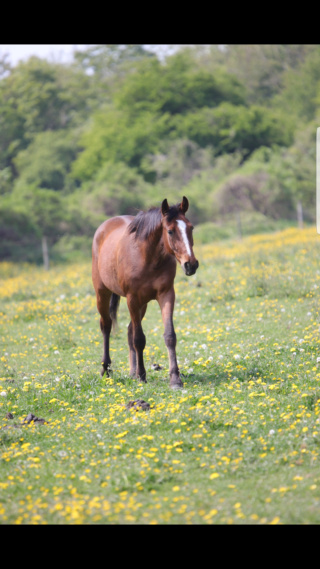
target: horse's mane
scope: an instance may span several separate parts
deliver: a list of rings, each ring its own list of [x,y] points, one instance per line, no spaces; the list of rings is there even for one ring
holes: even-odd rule
[[[140,238],[141,240],[145,240],[160,227],[161,223],[162,216],[160,208],[152,207],[147,212],[140,211],[129,225],[128,230],[129,234],[134,233],[136,238]],[[179,204],[170,207],[166,215],[169,222],[173,219],[178,216],[179,212]]]

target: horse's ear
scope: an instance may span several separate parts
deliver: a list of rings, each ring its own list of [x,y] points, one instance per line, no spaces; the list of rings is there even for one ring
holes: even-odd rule
[[[164,216],[168,213],[169,209],[169,205],[167,199],[164,199],[161,206],[161,211],[163,216]]]
[[[179,207],[183,214],[185,214],[189,207],[189,203],[187,198],[184,195],[181,203]]]

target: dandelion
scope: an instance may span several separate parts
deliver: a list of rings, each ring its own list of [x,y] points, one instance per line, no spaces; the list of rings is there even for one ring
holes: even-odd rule
[[[211,474],[209,478],[211,479],[211,480],[219,477],[220,475],[217,473],[215,472]]]

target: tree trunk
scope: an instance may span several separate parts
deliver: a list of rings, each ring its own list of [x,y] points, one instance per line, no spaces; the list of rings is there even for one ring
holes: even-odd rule
[[[303,209],[301,201],[299,200],[297,204],[297,214],[298,226],[301,230],[303,227]]]
[[[49,270],[49,258],[48,247],[47,238],[48,237],[44,236],[42,238],[42,246],[43,262],[45,270]]]
[[[236,212],[237,230],[238,237],[241,241],[242,237],[242,229],[241,220],[240,211],[238,211]]]

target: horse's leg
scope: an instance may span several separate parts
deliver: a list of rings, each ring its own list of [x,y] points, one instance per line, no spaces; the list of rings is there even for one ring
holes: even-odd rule
[[[143,352],[146,343],[146,339],[142,329],[141,322],[146,310],[147,305],[140,307],[135,297],[128,295],[127,298],[127,303],[131,318],[128,330],[128,339],[130,354],[130,374],[133,376],[138,377],[141,381],[146,382],[146,372],[143,359]]]
[[[133,328],[132,321],[130,321],[130,323],[128,327],[128,337],[129,353],[130,375],[132,377],[140,377],[137,373],[137,362],[136,351],[134,346],[133,337]],[[147,304],[142,307],[142,308],[140,312],[141,320],[141,322],[145,314],[147,308]]]
[[[128,327],[128,335],[129,355],[130,375],[132,377],[136,377],[136,369],[137,365],[136,358],[136,352],[134,347],[133,338],[133,330],[132,321],[130,321],[130,323]]]
[[[109,312],[109,306],[111,295],[111,291],[105,288],[106,289],[99,289],[96,291],[97,301],[97,307],[101,317],[100,320],[100,326],[103,336],[104,349],[101,374],[103,376],[105,372],[108,377],[110,371],[111,361],[109,353],[109,339],[112,325],[112,321]]]
[[[164,328],[164,337],[166,346],[168,351],[169,361],[170,386],[174,388],[183,386],[181,379],[176,357],[176,336],[173,323],[173,315],[175,296],[175,294],[173,286],[170,290],[158,297],[158,301],[160,306]]]

